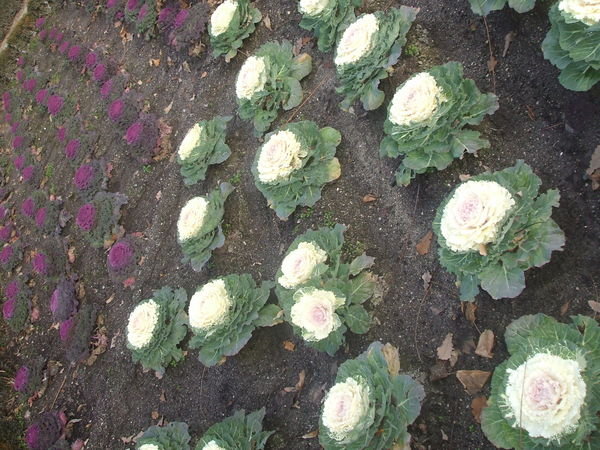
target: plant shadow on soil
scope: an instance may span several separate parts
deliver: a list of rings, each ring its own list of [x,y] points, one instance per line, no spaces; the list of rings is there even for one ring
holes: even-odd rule
[[[114,164],[108,190],[130,196],[121,221],[127,232],[144,232],[144,261],[133,290],[113,285],[106,276],[105,251],[88,247],[70,223],[62,233],[69,246],[75,246],[77,258],[70,268],[84,282],[86,301],[99,305],[113,346],[92,365],[63,371],[50,380],[47,391],[31,408],[32,416],[53,404],[82,420],[74,426],[74,437],[89,438],[87,449],[126,448],[119,438],[134,435],[154,423],[153,410],[168,421],[186,421],[194,441],[211,425],[241,408],[250,411],[266,406],[265,429],[276,431],[267,448],[319,449],[318,440],[300,438],[317,428],[321,398],[334,380],[338,364],[363,352],[373,339],[391,343],[400,349],[402,369],[424,383],[427,395],[421,415],[410,429],[415,443],[428,448],[491,448],[471,414],[471,398],[453,375],[435,382],[428,379],[437,349],[448,332],[453,333],[456,349],[479,337],[479,330],[491,329],[498,339],[493,359],[463,353],[453,370],[470,369],[491,370],[508,356],[502,338],[505,326],[521,315],[542,312],[561,319],[561,307],[569,302],[567,314],[590,313],[586,301],[598,298],[599,239],[598,196],[584,177],[593,149],[600,141],[600,88],[582,94],[565,91],[557,81],[558,72],[543,57],[539,47],[549,26],[545,7],[522,16],[506,9],[488,16],[497,62],[495,78],[501,109],[480,127],[493,146],[453,164],[446,171],[419,176],[408,188],[391,185],[397,161],[378,157],[386,108],[358,116],[339,110],[332,56],[307,48],[313,59],[313,71],[303,84],[305,93],[314,93],[299,111],[281,113],[275,126],[290,120],[309,120],[341,130],[343,140],[337,152],[342,166],[342,178],[324,188],[323,197],[310,212],[300,209],[287,221],[279,221],[255,187],[249,169],[260,142],[253,137],[252,126],[236,117],[230,124],[228,142],[234,152],[226,163],[211,168],[204,183],[185,188],[174,159],[159,162],[146,169],[129,157],[123,140],[106,119],[96,85],[44,45],[31,45],[26,61],[42,73],[48,73],[79,107],[80,112],[97,136],[93,154]],[[376,259],[375,272],[383,278],[386,288],[384,301],[372,308],[376,323],[365,336],[348,334],[347,345],[333,358],[306,347],[287,324],[257,331],[244,349],[218,367],[204,369],[191,349],[183,363],[169,369],[161,381],[132,363],[124,339],[128,314],[136,303],[164,285],[184,287],[189,295],[207,279],[231,273],[250,273],[257,279],[273,279],[284,252],[298,233],[333,221],[346,224],[349,252],[363,248]],[[465,320],[452,277],[438,265],[434,243],[428,255],[418,256],[414,246],[431,227],[436,208],[462,174],[476,174],[513,165],[517,159],[524,159],[543,180],[543,189],[555,187],[561,191],[561,205],[553,215],[568,237],[565,251],[554,254],[549,265],[527,272],[527,288],[517,299],[496,301],[484,294],[479,295],[476,326]],[[310,34],[298,27],[299,17],[294,0],[258,0],[257,7],[271,20],[272,32],[262,24],[244,44],[243,51],[229,64],[204,52],[196,59],[173,51],[159,38],[147,42],[137,36],[124,44],[114,23],[103,13],[95,15],[75,6],[54,7],[49,23],[69,31],[73,39],[99,49],[129,74],[129,81],[152,112],[162,117],[173,129],[170,142],[175,149],[187,130],[196,120],[236,113],[234,79],[244,59],[269,39],[297,40]],[[487,72],[488,48],[482,20],[472,14],[466,1],[406,0],[404,4],[422,8],[409,39],[410,56],[403,56],[391,78],[382,83],[388,102],[396,86],[414,73],[451,60],[460,61],[482,91],[491,91],[491,77]],[[204,272],[196,273],[180,262],[181,254],[175,238],[178,213],[189,197],[205,193],[227,179],[236,181],[236,191],[227,202],[225,218],[227,240]],[[10,339],[3,357],[10,372],[39,354],[67,365],[56,330],[52,329],[47,301],[53,286],[37,284],[36,294],[42,317],[26,335]],[[79,204],[72,192],[73,167],[63,164],[62,148],[55,144],[55,125],[34,108],[27,127],[43,150],[40,168],[50,164],[55,169],[45,185],[63,197],[66,209],[74,215]],[[282,391],[287,386],[294,386],[302,369],[306,371],[306,383],[299,395]],[[18,206],[32,188],[17,187],[10,201]],[[429,295],[425,295],[421,278],[426,271],[433,275]],[[366,1],[366,12],[398,2]],[[505,58],[501,56],[507,33],[517,32]],[[15,73],[13,65],[5,67],[2,82],[5,87]],[[296,344],[295,352],[284,350],[282,343],[288,339]],[[365,194],[375,194],[377,201],[363,203]],[[161,59],[158,66],[149,64],[151,59]],[[481,394],[489,395],[489,384]]]

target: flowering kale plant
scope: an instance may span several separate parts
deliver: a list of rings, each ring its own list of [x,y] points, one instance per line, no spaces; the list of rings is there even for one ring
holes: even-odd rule
[[[91,51],[89,52],[88,52],[85,58],[85,67],[89,70],[93,70],[98,62],[99,62],[99,58],[96,52]]]
[[[135,121],[138,116],[138,110],[133,100],[128,97],[122,97],[115,100],[108,105],[107,113],[110,120],[120,126],[124,131]]]
[[[159,130],[157,124],[157,120],[155,115],[142,113],[139,118],[128,127],[124,135],[124,139],[131,149],[133,153],[144,163],[149,162],[158,146]]]
[[[136,237],[128,236],[120,239],[112,245],[108,253],[106,262],[109,275],[112,280],[116,282],[121,282],[130,277],[134,274],[137,266],[137,256],[139,244]]]
[[[246,415],[243,409],[235,412],[233,416],[227,418],[209,428],[200,439],[196,445],[195,450],[206,450],[245,449],[260,450],[264,449],[266,442],[273,432],[265,431],[262,430],[262,422],[265,415],[265,407],[261,409],[253,412]]]
[[[264,282],[258,288],[251,275],[245,274],[241,275],[233,274],[209,282],[199,288],[191,298],[188,312],[189,318],[189,326],[194,334],[189,343],[190,348],[200,348],[199,359],[206,366],[214,366],[225,356],[232,356],[238,353],[250,339],[255,328],[274,325],[275,321],[281,310],[275,305],[265,305],[269,297],[273,282]]]
[[[60,229],[59,217],[60,217],[62,202],[55,200],[53,201],[48,201],[36,211],[34,219],[37,228],[44,235],[53,233]]]
[[[41,414],[34,423],[27,428],[25,435],[25,441],[30,450],[42,450],[51,449],[60,438],[63,433],[67,420],[65,415],[56,411],[50,411]]]
[[[201,41],[202,34],[205,30],[209,15],[210,8],[206,2],[198,2],[190,8],[181,10],[174,16],[170,26],[170,31],[168,37],[168,44],[179,50],[186,46],[189,47]]]
[[[66,350],[65,354],[67,359],[72,362],[78,362],[88,357],[90,344],[91,336],[96,324],[97,311],[95,306],[90,304],[83,304],[80,309],[76,314],[66,321],[61,323],[59,330],[61,339],[65,344]],[[63,330],[63,324],[67,325]]]
[[[117,75],[103,82],[100,90],[100,94],[101,98],[112,103],[119,96],[123,93],[126,85],[126,78],[121,75]]]
[[[297,106],[301,103],[303,95],[300,80],[307,76],[312,69],[312,58],[307,54],[303,54],[293,57],[292,44],[288,41],[280,42],[269,42],[261,46],[254,56],[249,57],[242,66],[236,80],[236,94],[239,107],[238,111],[241,118],[245,120],[253,120],[255,129],[258,134],[264,133],[276,118],[279,108],[289,110]]]
[[[26,366],[21,366],[17,371],[14,378],[13,382],[13,386],[15,391],[26,394],[32,393],[32,372],[30,368]]]
[[[84,55],[84,51],[81,46],[77,45],[72,45],[69,49],[67,55],[68,59],[73,63],[79,63],[83,61]]]
[[[298,206],[313,206],[321,197],[321,190],[325,184],[339,178],[341,171],[339,160],[335,157],[336,147],[341,143],[341,133],[330,127],[319,129],[317,124],[311,121],[302,121],[289,124],[267,135],[263,144],[256,154],[252,169],[256,186],[266,198],[268,204],[276,213],[279,218],[284,219],[294,212]]]
[[[579,449],[596,448],[600,445],[600,435],[598,429],[600,406],[600,351],[598,345],[600,338],[600,329],[596,320],[580,315],[571,317],[572,323],[564,324],[542,314],[524,316],[511,323],[506,329],[505,340],[511,357],[494,370],[491,395],[481,417],[481,425],[486,436],[496,447],[524,449],[543,448]]]
[[[439,206],[433,226],[438,239],[440,263],[450,272],[456,275],[462,301],[472,301],[479,292],[479,285],[494,298],[513,298],[519,295],[525,287],[525,271],[532,267],[539,267],[549,262],[552,251],[562,249],[565,239],[562,231],[551,217],[553,207],[558,207],[559,193],[555,189],[539,195],[541,181],[523,161],[519,160],[515,166],[498,172],[479,175],[459,185]]]
[[[92,76],[93,80],[99,83],[102,83],[108,79],[110,75],[111,69],[108,65],[107,63],[98,63],[95,67],[93,71]]]
[[[398,448],[409,448],[410,437],[406,428],[418,417],[425,394],[423,387],[410,376],[399,374],[399,363],[391,356],[395,353],[397,359],[397,349],[388,344],[384,346],[379,342],[373,342],[365,352],[355,359],[348,360],[339,367],[335,384],[326,395],[321,414],[319,432],[319,441],[325,450],[339,449],[354,450],[364,449],[379,450]]]
[[[7,299],[2,306],[3,317],[13,331],[20,331],[23,327],[28,319],[31,306],[31,292],[27,284],[27,278],[21,279],[16,278],[7,284],[5,291]]]
[[[469,0],[472,11],[476,14],[483,16],[487,16],[492,11],[502,10],[508,2],[509,7],[520,13],[528,12],[534,8],[536,0]]]
[[[197,196],[188,201],[181,211],[177,225],[178,240],[184,255],[182,262],[190,262],[193,270],[200,271],[210,258],[214,249],[221,247],[224,243],[224,236],[222,232],[221,225],[224,212],[224,204],[229,194],[233,191],[233,187],[228,183],[222,183],[219,188],[214,190],[205,197]]]
[[[58,95],[54,94],[48,97],[46,104],[48,112],[51,116],[55,116],[59,114],[62,109],[64,105],[64,99]]]
[[[139,10],[137,16],[135,23],[136,27],[136,32],[141,35],[144,35],[145,39],[150,39],[154,34],[154,30],[156,22],[157,17],[156,10],[156,0],[145,0],[143,4]]]
[[[145,370],[153,370],[160,375],[164,374],[166,367],[182,360],[184,356],[183,351],[178,347],[186,334],[187,316],[184,310],[187,302],[187,296],[185,290],[181,288],[175,290],[169,287],[163,287],[162,289],[154,291],[152,298],[144,300],[137,305],[129,316],[127,328],[127,346],[132,353],[133,362],[140,362]]]
[[[26,217],[30,219],[34,219],[36,213],[39,208],[43,206],[46,201],[46,195],[41,191],[35,191],[32,195],[28,197],[22,202],[21,207],[21,213]]]
[[[73,281],[65,278],[61,278],[52,294],[50,298],[50,308],[53,321],[58,322],[65,322],[70,316],[76,312],[78,304],[78,301],[75,294],[75,285]]]
[[[489,142],[481,137],[478,131],[465,129],[465,125],[478,125],[487,114],[493,114],[498,108],[498,100],[494,94],[482,94],[472,80],[463,78],[463,68],[460,63],[450,62],[413,76],[398,88],[388,108],[388,115],[384,128],[387,135],[381,143],[380,152],[381,156],[396,157],[405,155],[396,173],[397,184],[408,185],[415,175],[432,170],[443,170],[456,158],[461,158],[465,152],[474,153],[479,149],[489,147]]]
[[[371,317],[362,305],[366,301],[379,295],[376,277],[368,270],[373,264],[375,259],[364,254],[347,263],[342,261],[342,251],[345,226],[337,224],[334,228],[321,228],[317,231],[310,230],[295,239],[289,248],[277,273],[277,283],[276,292],[286,318],[292,325],[295,333],[303,338],[309,346],[333,355],[345,341],[345,333],[348,327],[353,333],[362,334],[367,332],[371,324]]]
[[[600,81],[600,6],[596,0],[561,0],[550,9],[549,16],[551,24],[551,28],[542,44],[544,57],[561,70],[559,81],[565,88],[576,91],[587,91]]]
[[[181,167],[180,172],[184,179],[185,185],[192,185],[204,179],[209,165],[222,163],[231,155],[231,151],[228,145],[225,143],[227,124],[231,119],[231,116],[217,116],[210,120],[206,121],[201,121],[190,128],[181,143],[178,150],[177,157],[177,161]]]
[[[18,242],[11,244],[6,244],[0,251],[0,265],[2,269],[8,272],[12,271],[21,261],[23,255],[22,250]]]
[[[145,0],[126,0],[125,5],[124,11],[125,15],[125,20],[129,23],[135,23],[141,7],[144,1]]]
[[[336,44],[340,36],[341,31],[351,22],[355,20],[355,8],[361,6],[363,0],[300,0],[298,7],[299,11],[303,16],[300,23],[300,27],[307,30],[312,31],[317,39],[317,44],[320,51],[325,52],[329,52]]]
[[[342,109],[347,110],[353,105],[356,100],[360,100],[365,110],[375,110],[383,103],[385,95],[378,87],[381,79],[389,77],[389,68],[397,62],[402,52],[402,48],[406,42],[406,35],[420,10],[402,5],[400,9],[392,8],[386,13],[379,11],[372,14],[364,14],[346,28],[336,48],[334,63],[341,85],[337,88],[337,92],[343,95],[344,99],[341,104]]]
[[[162,427],[156,426],[152,426],[147,429],[140,438],[137,439],[136,446],[136,450],[158,450],[167,449],[190,450],[189,442],[191,438],[188,432],[188,424],[181,422],[172,422]]]
[[[74,173],[73,183],[80,198],[85,201],[89,201],[100,191],[106,189],[107,179],[104,169],[104,165],[101,161],[95,160],[80,166]]]
[[[0,243],[5,243],[9,241],[12,235],[13,227],[14,226],[10,223],[9,223],[1,227],[0,228]]]
[[[101,191],[97,193],[92,201],[81,206],[76,217],[76,224],[81,229],[92,246],[98,248],[102,247],[105,241],[110,238],[112,234],[116,233],[121,213],[120,208],[127,203],[127,197],[119,193],[115,194]]]
[[[218,6],[212,15],[210,20],[209,29],[210,41],[214,56],[225,55],[226,61],[236,56],[238,50],[242,45],[244,40],[254,32],[256,25],[262,18],[260,11],[250,4],[249,0],[226,0]]]

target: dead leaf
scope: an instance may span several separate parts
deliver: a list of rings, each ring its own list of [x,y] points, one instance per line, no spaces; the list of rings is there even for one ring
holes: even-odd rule
[[[40,311],[38,307],[33,307],[35,308],[32,308],[30,316],[31,320],[31,322],[36,322],[40,317]]]
[[[263,23],[266,28],[270,31],[272,31],[271,21],[269,15],[265,15],[263,18]]]
[[[161,201],[160,200],[162,196],[162,191],[159,190],[156,194],[155,197],[157,201]]]
[[[157,121],[157,125],[159,130],[159,136],[157,144],[157,148],[155,150],[155,156],[153,158],[154,161],[160,161],[168,158],[171,151],[171,145],[170,136],[173,130],[171,126],[164,120],[161,118]]]
[[[144,431],[140,431],[139,433],[126,437],[122,437],[120,438],[123,443],[128,444],[135,442],[144,434]]]
[[[393,376],[399,374],[400,369],[399,352],[398,348],[389,343],[387,343],[383,346],[382,351],[383,355],[387,363],[388,367],[388,372]]]
[[[160,416],[158,411],[154,410],[153,412],[152,410],[151,416],[153,420],[157,420]]]
[[[312,37],[301,37],[296,40],[293,47],[292,51],[294,56],[298,56],[301,52],[304,46],[308,44],[312,41]]]
[[[70,247],[68,250],[68,257],[69,263],[73,264],[75,262],[76,256],[75,251],[75,247]]]
[[[426,292],[429,289],[431,280],[432,280],[432,276],[429,271],[426,271],[421,277],[423,281],[423,287]]]
[[[135,277],[130,277],[126,279],[125,279],[122,283],[125,288],[133,288],[134,285],[136,280]]]
[[[478,370],[460,370],[455,373],[457,378],[470,395],[474,395],[480,391],[487,382],[491,375],[491,372]]]
[[[460,174],[459,176],[459,180],[462,182],[469,180],[471,177],[471,175],[465,174]]]
[[[471,405],[472,414],[474,418],[477,423],[481,423],[481,413],[483,409],[487,406],[487,401],[486,397],[482,396],[477,396],[479,397],[476,397],[472,400]]]
[[[494,72],[498,62],[495,56],[491,55],[489,60],[487,62],[488,71],[490,72]]]
[[[318,435],[318,430],[314,430],[301,436],[302,439],[309,439],[316,438]]]
[[[504,58],[506,57],[510,46],[515,37],[516,37],[517,33],[513,31],[511,31],[505,35],[505,41],[502,56]]]
[[[448,371],[447,363],[438,360],[430,369],[430,381],[434,382],[448,377],[450,374]]]
[[[173,101],[171,101],[167,107],[165,107],[163,111],[165,115],[169,113],[171,110],[173,105]]]
[[[453,342],[452,344],[453,334],[449,332],[444,339],[443,343],[437,348],[437,358],[440,360],[446,361],[450,359],[452,354],[453,348]]]
[[[492,349],[493,351],[494,343],[495,339],[493,331],[486,329],[480,335],[476,350],[475,349],[475,354],[487,358],[492,358],[493,356]]]
[[[166,402],[166,399],[165,392],[163,389],[159,398],[160,403],[161,402]]]
[[[182,64],[183,69],[187,72],[190,73],[191,73],[191,70],[188,62],[186,61],[185,60]]]
[[[442,436],[442,440],[444,441],[448,441],[449,438],[448,437],[445,432],[441,429],[440,430]]]
[[[377,197],[373,194],[368,194],[364,196],[362,200],[364,204],[365,203],[369,203],[373,202],[377,200]]]
[[[150,59],[149,64],[150,62],[150,66],[156,67],[160,66],[160,58],[156,58],[158,59]]]
[[[562,305],[560,309],[560,315],[563,316],[567,313],[570,305],[570,301],[568,301]]]
[[[423,236],[417,244],[416,246],[416,250],[419,255],[426,255],[430,251],[433,235],[432,231],[430,230]]]
[[[461,304],[461,309],[463,309],[463,312],[466,318],[469,322],[474,323],[476,320],[476,313],[478,306],[473,302],[466,302],[466,306],[464,301]]]
[[[590,178],[592,182],[592,189],[597,190],[600,186],[600,145],[596,147],[596,148],[591,158],[589,167],[586,171],[586,173]]]
[[[105,301],[106,304],[110,304],[114,299],[115,295],[114,293]]]
[[[78,298],[78,299],[82,300],[85,296],[85,292],[86,294],[84,283],[81,281],[77,283],[76,290]]]
[[[449,360],[451,367],[454,367],[456,364],[460,355],[461,354],[459,350],[455,349],[453,349],[451,355],[450,360]]]
[[[588,304],[593,311],[597,313],[600,313],[600,302],[590,300],[589,302],[588,300]]]
[[[288,351],[293,352],[295,349],[295,344],[292,342],[287,340],[283,342],[283,348]]]

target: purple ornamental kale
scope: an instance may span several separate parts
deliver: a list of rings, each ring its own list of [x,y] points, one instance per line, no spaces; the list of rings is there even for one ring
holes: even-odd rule
[[[142,114],[139,119],[130,126],[127,130],[124,137],[128,145],[130,145],[134,151],[144,162],[148,161],[153,154],[158,145],[159,132],[156,123],[156,118],[152,115],[146,114]]]
[[[119,125],[123,129],[127,129],[124,127],[129,127],[136,119],[138,115],[137,107],[135,105],[128,97],[122,97],[115,100],[109,104],[107,112],[109,119],[113,122]]]
[[[25,199],[21,206],[21,211],[24,216],[31,218],[33,218],[35,214],[36,210],[36,205],[34,199],[31,197],[27,197],[29,198]]]
[[[70,61],[74,62],[78,61],[81,57],[82,55],[82,51],[81,47],[77,45],[74,45],[70,47],[70,48],[67,55]]]
[[[76,219],[76,223],[79,228],[85,231],[90,231],[94,227],[96,220],[96,209],[93,203],[87,203],[80,207],[78,211]]]
[[[100,63],[98,64],[97,64],[93,72],[93,79],[97,82],[101,82],[105,81],[108,75],[108,69],[105,63]]]
[[[158,19],[157,21],[160,33],[163,33],[170,29],[177,13],[176,7],[172,6],[166,6],[162,8],[158,15]]]
[[[58,33],[58,30],[54,28],[53,28],[49,31],[48,36],[51,40],[55,40]]]
[[[21,83],[24,81],[25,77],[25,72],[22,70],[17,70],[16,74],[15,75],[17,81]]]
[[[173,21],[173,28],[176,29],[180,28],[184,25],[187,20],[189,16],[189,9],[182,9],[175,17]]]
[[[11,281],[6,285],[5,290],[5,296],[10,300],[15,300],[17,297],[20,291],[20,286],[19,281],[16,279]]]
[[[88,303],[82,305],[81,309],[74,317],[75,322],[71,332],[66,341],[66,356],[69,361],[76,362],[88,357],[91,337],[93,331],[95,327],[97,311],[95,307]]]
[[[6,207],[2,205],[0,205],[0,220],[4,220],[7,216],[8,215],[8,211]]]
[[[80,166],[76,171],[73,180],[79,196],[85,201],[91,200],[98,191],[106,188],[106,176],[105,176],[103,163],[99,161],[90,161],[92,162]]]
[[[65,126],[61,126],[57,128],[56,137],[56,139],[60,142],[64,142],[66,139],[67,132],[67,128]]]
[[[117,122],[122,116],[126,107],[123,99],[117,99],[110,104],[108,108],[108,116],[113,122]]]
[[[44,29],[44,30],[39,31],[38,36],[39,40],[43,42],[48,38],[48,31]]]
[[[75,320],[74,317],[71,317],[66,320],[61,322],[59,326],[59,336],[61,340],[62,343],[67,342],[70,336],[72,331],[75,324]]]
[[[25,61],[24,57],[20,56],[19,58],[18,56],[17,62],[17,66],[22,67],[25,65]]]
[[[22,172],[23,181],[27,182],[31,180],[33,177],[35,173],[35,166],[31,165],[25,167]]]
[[[12,145],[13,149],[16,150],[20,149],[23,145],[25,141],[25,138],[22,136],[18,135],[13,138]]]
[[[37,85],[37,80],[33,78],[32,78],[25,80],[23,84],[23,89],[28,92],[31,93],[34,91]]]
[[[9,91],[7,91],[3,93],[2,98],[3,106],[5,111],[7,111],[11,109],[11,95]]]
[[[117,6],[120,0],[106,0],[106,8],[109,9],[113,8]]]
[[[62,278],[58,283],[50,299],[50,308],[54,321],[63,322],[67,321],[77,310],[78,302],[75,293],[75,284],[70,280]]]
[[[47,89],[40,89],[36,94],[35,99],[38,104],[44,105],[49,93]]]
[[[70,160],[74,160],[77,156],[78,155],[81,144],[79,140],[77,139],[71,139],[67,144],[65,148],[65,156]]]
[[[48,261],[47,256],[43,253],[39,252],[34,255],[32,262],[32,266],[34,271],[40,275],[44,275],[44,276],[48,275],[49,268],[48,265]]]
[[[137,266],[136,248],[137,242],[133,237],[129,236],[120,239],[112,246],[108,253],[106,262],[109,275],[114,282],[119,283],[130,277],[131,277]]]
[[[113,79],[110,79],[103,83],[103,84],[100,90],[100,94],[103,99],[107,99],[111,94],[114,82]]]
[[[19,122],[15,122],[11,124],[10,130],[12,134],[16,134],[16,133],[20,127],[21,123]]]
[[[12,226],[13,225],[9,224],[0,228],[0,243],[6,243],[10,239],[12,232]]]
[[[126,132],[125,137],[126,142],[130,145],[138,144],[141,140],[144,129],[144,124],[140,121],[136,121],[128,128]]]
[[[40,228],[44,226],[46,223],[47,211],[46,207],[43,207],[39,208],[35,215],[35,221],[36,225]]]
[[[61,201],[51,201],[46,204],[38,209],[35,215],[35,223],[38,229],[44,234],[49,234],[55,231],[59,223]]]
[[[65,415],[56,411],[46,412],[40,415],[36,422],[35,422],[27,428],[25,435],[25,440],[28,446],[32,450],[46,450],[53,446],[60,438],[64,430],[67,420]]]
[[[66,54],[69,48],[70,48],[70,43],[67,41],[63,41],[58,48],[59,53],[64,54]]]
[[[10,260],[11,260],[14,254],[14,250],[12,246],[10,245],[5,245],[0,252],[0,263],[4,265],[8,264]]]
[[[13,159],[14,166],[18,171],[22,170],[25,165],[26,161],[26,156],[22,154],[17,156]]]
[[[57,30],[57,33],[55,37],[55,41],[57,44],[62,42],[64,38],[65,34],[64,32],[58,32]]]
[[[25,366],[21,366],[16,373],[13,384],[15,391],[23,393],[27,390],[28,385],[30,376],[30,369]]]
[[[63,98],[57,95],[52,95],[48,98],[47,105],[48,111],[50,115],[54,116],[58,114],[61,110],[63,108],[64,102]]]
[[[35,23],[35,27],[39,30],[41,28],[42,28],[46,21],[46,19],[45,17],[41,17],[37,19]]]
[[[2,309],[4,319],[8,321],[9,320],[14,316],[14,311],[15,313],[17,299],[15,298],[13,299],[9,299],[5,302],[4,303]]]
[[[75,173],[73,181],[77,189],[81,191],[89,189],[93,182],[96,174],[93,165],[89,164],[85,164],[80,166]]]
[[[148,14],[149,10],[148,11],[148,6],[145,2],[140,9],[138,13],[137,19],[138,21],[142,21]]]
[[[4,117],[5,122],[10,123],[12,122],[12,115],[10,113],[6,113]]]
[[[93,70],[95,67],[98,61],[98,56],[93,52],[89,52],[86,56],[85,61],[85,65],[89,70]]]

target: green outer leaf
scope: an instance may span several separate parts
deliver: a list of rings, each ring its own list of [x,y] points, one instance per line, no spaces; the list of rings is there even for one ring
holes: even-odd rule
[[[152,444],[156,445],[163,450],[189,450],[190,448],[189,442],[191,438],[188,432],[188,425],[183,422],[171,422],[163,427],[155,426],[150,426],[136,442],[136,448],[140,448],[143,444]]]
[[[335,129],[328,127],[320,129],[316,123],[311,121],[301,121],[288,124],[265,137],[265,143],[276,133],[285,130],[292,131],[300,143],[302,148],[307,154],[302,160],[302,165],[286,178],[269,183],[264,183],[259,179],[258,168],[258,161],[265,144],[256,152],[255,158],[251,170],[254,176],[255,184],[258,189],[265,197],[269,206],[274,209],[279,218],[284,219],[293,213],[298,206],[312,206],[320,199],[323,186],[338,177],[340,172],[339,161],[335,158],[336,148],[341,140],[341,134]]]
[[[265,409],[264,407],[245,416],[244,410],[236,411],[233,416],[227,418],[222,421],[211,426],[200,439],[196,445],[195,450],[202,450],[209,442],[214,441],[220,446],[224,448],[240,450],[263,450],[266,442],[273,432],[267,431],[262,431],[262,424],[265,414]]]
[[[525,287],[525,280],[524,271],[518,268],[509,269],[504,265],[499,263],[495,265],[487,267],[479,273],[481,287],[489,293],[492,298],[496,299],[517,297]]]
[[[344,320],[350,330],[354,333],[358,334],[362,334],[366,333],[369,329],[371,324],[371,318],[367,311],[360,305],[350,305],[344,314]]]
[[[210,23],[208,28],[211,46],[213,49],[213,56],[217,57],[225,54],[228,61],[237,54],[237,50],[242,46],[244,40],[250,36],[255,31],[257,23],[262,19],[262,15],[259,10],[250,4],[249,0],[237,0],[238,7],[230,24],[228,29],[217,36],[212,36],[212,26]]]
[[[126,204],[128,200],[127,196],[120,193],[112,193],[101,191],[94,196],[92,203],[96,209],[96,216],[95,223],[89,231],[81,230],[82,234],[92,247],[97,248],[103,247],[105,241],[109,239],[112,235],[116,233],[121,215],[121,207]]]
[[[476,14],[486,16],[492,11],[500,10],[503,9],[507,2],[507,0],[469,0],[471,7],[472,11]]]

